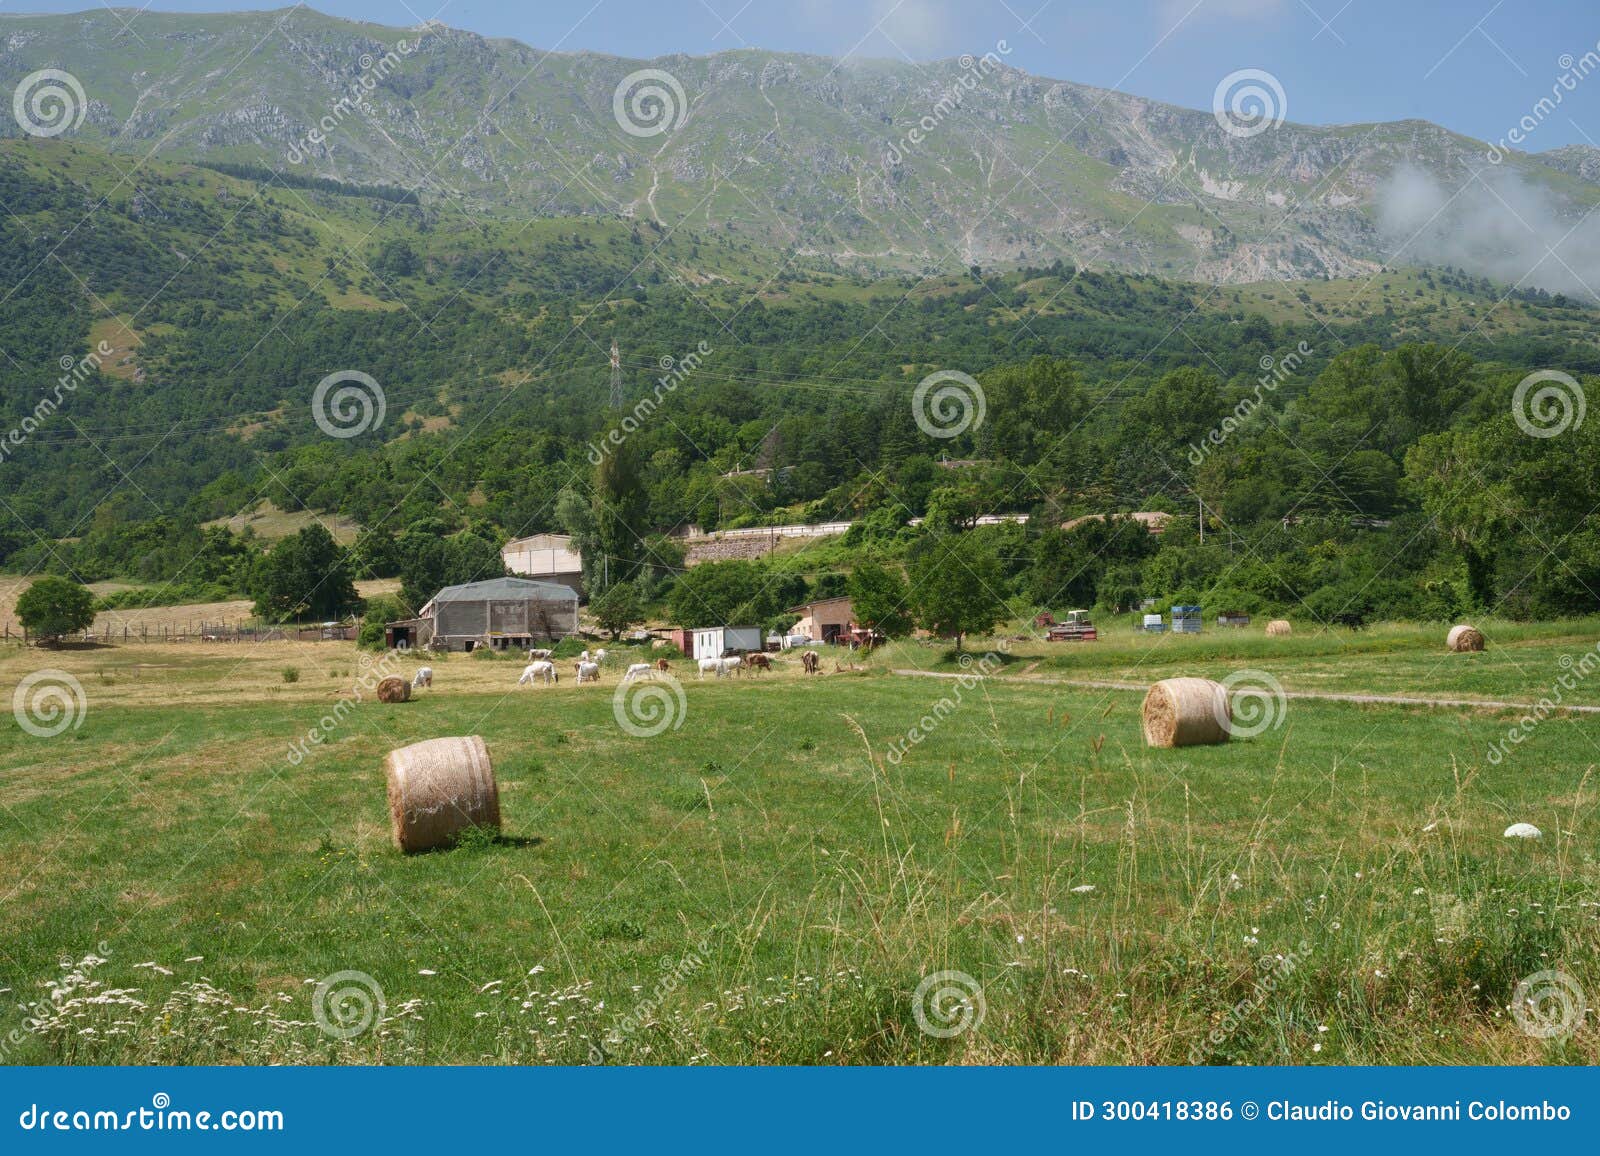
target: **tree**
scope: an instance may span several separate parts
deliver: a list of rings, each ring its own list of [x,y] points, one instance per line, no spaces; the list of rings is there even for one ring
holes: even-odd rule
[[[408,532],[399,539],[401,557],[400,576],[402,581],[401,600],[414,608],[422,607],[444,586],[503,577],[506,572],[503,558],[497,545],[471,532],[464,532],[451,537],[438,537],[430,532]]]
[[[671,593],[670,608],[674,617],[681,626],[690,628],[744,624],[733,621],[735,612],[754,603],[762,596],[764,588],[762,573],[753,563],[741,559],[722,562],[706,563],[692,568],[678,578]]]
[[[913,623],[910,605],[910,592],[900,574],[876,562],[866,561],[856,566],[848,581],[847,591],[851,599],[852,616],[859,624],[891,638],[902,637],[910,633]]]
[[[649,500],[635,446],[630,438],[603,456],[595,468],[594,487],[594,518],[601,557],[601,584],[589,586],[592,593],[608,584],[631,579],[643,565],[641,545],[648,518]]]
[[[959,652],[965,634],[990,632],[1009,613],[1004,603],[1004,582],[998,558],[973,533],[927,540],[911,561],[911,598],[919,626],[938,637],[952,637]]]
[[[625,630],[643,619],[637,587],[632,582],[617,582],[590,603],[589,611],[601,628],[609,633],[612,641],[617,641]]]
[[[394,595],[380,595],[366,600],[363,610],[363,621],[358,634],[358,646],[370,649],[383,649],[385,642],[385,627],[389,622],[410,617],[412,612]]]
[[[19,620],[40,643],[57,644],[63,636],[85,630],[92,625],[95,615],[93,594],[85,587],[65,578],[51,575],[38,578],[17,600],[16,613]]]
[[[605,569],[597,519],[592,504],[575,489],[568,487],[558,494],[555,512],[556,521],[571,538],[571,548],[582,559],[582,578],[585,589],[592,592],[603,588],[602,577]]]
[[[255,600],[254,613],[269,621],[309,620],[335,620],[359,608],[361,602],[351,578],[348,555],[321,523],[313,523],[292,537],[280,541],[254,568],[250,591]]]

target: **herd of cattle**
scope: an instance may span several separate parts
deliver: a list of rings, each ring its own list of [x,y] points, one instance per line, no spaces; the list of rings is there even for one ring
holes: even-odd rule
[[[737,675],[747,670],[753,672],[771,672],[772,660],[765,653],[751,652],[744,655],[697,659],[697,677],[703,679],[708,673],[718,678]],[[528,652],[529,660],[516,684],[559,684],[559,671],[549,649],[533,649]],[[607,651],[599,648],[592,653],[586,649],[574,662],[577,683],[599,682],[602,667],[607,657]],[[670,663],[664,657],[652,663],[631,663],[621,677],[624,683],[670,673]],[[820,657],[814,650],[801,653],[802,668],[806,674],[820,673]],[[414,688],[432,687],[433,668],[422,665],[415,673],[412,683]]]

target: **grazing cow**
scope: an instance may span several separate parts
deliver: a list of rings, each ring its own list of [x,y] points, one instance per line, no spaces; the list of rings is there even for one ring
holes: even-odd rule
[[[607,656],[607,650],[603,649],[597,649],[594,653],[593,660],[596,664],[601,665],[605,663]]]
[[[432,687],[433,672],[431,667],[427,666],[422,666],[416,670],[412,683],[413,688]]]
[[[802,666],[805,673],[810,674],[819,673],[820,663],[820,658],[817,652],[813,651],[805,651],[802,655]]]
[[[654,673],[654,669],[649,663],[635,663],[629,665],[621,681],[628,682],[639,677],[649,677]]]
[[[586,682],[599,682],[600,667],[597,663],[589,661],[577,663],[577,680],[580,684]]]
[[[518,681],[519,686],[523,684],[541,680],[548,683],[559,683],[559,675],[554,663],[547,660],[538,660],[527,665]]]
[[[702,658],[697,661],[698,672],[697,677],[702,679],[706,673],[712,673],[717,677],[721,677],[723,673],[722,658]]]
[[[667,659],[663,658],[657,660],[656,665],[656,669],[661,672],[666,672],[670,671],[670,665]]]
[[[745,655],[743,659],[744,664],[753,670],[771,672],[771,661],[765,653],[753,652]]]
[[[550,649],[530,649],[527,656],[530,661],[547,659],[551,658],[552,652]]]

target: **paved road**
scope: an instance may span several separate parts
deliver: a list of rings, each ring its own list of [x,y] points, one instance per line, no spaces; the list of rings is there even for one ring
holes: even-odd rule
[[[1382,704],[1456,708],[1462,707],[1530,711],[1537,708],[1537,704],[1499,700],[1441,698],[1324,692],[1284,691],[1284,698],[1346,702],[1362,704]],[[1149,685],[1124,682],[1022,677],[1007,679],[1003,677],[998,681],[1010,681],[1020,685],[1054,685],[1088,689],[1147,692]],[[892,668],[893,675],[950,679],[975,676],[954,673]],[[1550,709],[1582,714],[1600,714],[1600,706],[1568,704],[1553,704]]]

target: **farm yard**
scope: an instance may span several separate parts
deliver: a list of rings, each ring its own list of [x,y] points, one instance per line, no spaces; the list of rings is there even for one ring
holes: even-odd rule
[[[5,686],[46,664],[72,675],[84,691],[75,724],[48,738],[9,722],[0,735],[0,884],[9,915],[0,937],[0,988],[39,1029],[8,1038],[8,1062],[139,1063],[1597,1063],[1594,1025],[1548,1040],[1523,1032],[1509,1010],[1519,979],[1556,968],[1600,991],[1600,867],[1596,861],[1596,720],[1583,714],[1319,699],[1315,693],[1462,699],[1600,705],[1588,672],[1600,622],[1537,626],[1485,622],[1485,652],[1448,654],[1442,628],[1390,627],[1267,638],[1256,629],[1148,637],[1112,626],[1095,645],[970,641],[965,662],[938,646],[896,642],[844,669],[826,647],[818,676],[801,674],[798,654],[775,655],[773,673],[697,679],[692,662],[673,660],[676,682],[620,679],[648,650],[613,646],[598,685],[578,685],[565,658],[560,684],[517,686],[523,655],[380,658],[343,643],[94,647],[0,652]],[[387,751],[425,738],[482,734],[499,782],[502,834],[405,857],[391,844],[382,765]],[[1180,674],[1222,679],[1241,671],[1284,689],[1259,731],[1221,745],[1150,750],[1140,738],[1140,692],[1154,680]],[[434,667],[433,684],[399,705],[363,700],[330,715],[377,663]],[[329,993],[373,1010],[372,1029],[345,1037],[325,1030]],[[651,694],[661,733],[646,737],[621,722]],[[1541,839],[1502,837],[1525,821]],[[1526,735],[1488,756],[1513,727]]]

